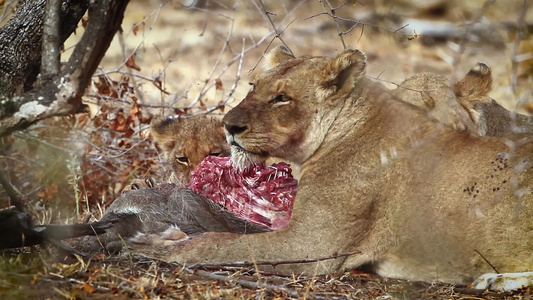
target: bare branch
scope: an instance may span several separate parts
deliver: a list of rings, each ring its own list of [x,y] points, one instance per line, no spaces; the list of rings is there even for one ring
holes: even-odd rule
[[[278,31],[276,26],[272,20],[270,16],[270,15],[274,14],[272,12],[268,12],[266,9],[262,0],[258,0],[259,4],[260,2],[262,12],[264,13],[270,22],[271,26],[272,26],[275,33],[275,37],[278,38],[289,51],[293,56],[294,54],[290,48],[281,37],[281,33],[279,32]]]
[[[6,192],[10,198],[11,204],[15,206],[19,212],[23,212],[24,213],[28,212],[26,202],[26,198],[16,187],[12,185],[4,169],[0,167],[0,182]]]
[[[485,13],[489,6],[493,4],[496,0],[487,0],[483,5],[478,14],[474,19],[473,21],[467,24],[466,23],[464,34],[459,44],[459,48],[457,52],[455,54],[452,60],[452,66],[456,67],[460,61],[460,59],[466,48],[467,43],[472,31],[475,24],[480,22]]]
[[[286,293],[295,298],[299,298],[300,296],[298,292],[281,285],[276,285],[263,283],[252,281],[232,278],[232,277],[215,274],[207,271],[201,270],[193,270],[186,268],[184,270],[189,273],[213,280],[216,280],[228,283],[234,283],[247,288],[265,288],[275,290],[280,290]]]
[[[191,103],[188,107],[190,108],[198,103],[205,93],[209,90],[212,85],[208,87],[208,83],[210,82],[213,84],[211,81],[213,77],[214,73],[220,62],[223,54],[225,51],[227,46],[228,46],[231,39],[231,34],[232,36],[235,21],[234,18],[231,18],[231,24],[225,41],[223,46],[220,51],[216,61],[213,66],[211,71],[207,79],[206,79],[201,91],[198,95]]]
[[[233,84],[224,100],[219,104],[210,108],[200,114],[207,114],[212,112],[221,107],[224,107],[231,98],[233,94],[237,87],[239,80],[240,82],[241,76],[242,64],[245,52],[245,40],[243,37],[243,42],[240,57],[239,63],[236,74],[234,83]]]
[[[501,274],[500,273],[492,263],[486,258],[484,258],[486,257],[477,250],[475,249],[473,250],[479,255],[497,274]]]
[[[42,28],[43,24],[45,0],[26,0],[17,10],[8,22],[0,30],[0,98],[22,93],[31,90],[36,79],[40,71],[42,47],[41,49],[43,32]],[[59,41],[59,45],[63,44],[75,29],[80,20],[85,13],[89,5],[89,1],[83,0],[70,0],[68,4],[61,7],[61,20]],[[0,120],[2,116],[0,112]]]
[[[85,108],[81,101],[81,97],[100,61],[112,41],[114,34],[120,27],[128,0],[104,0],[91,3],[89,9],[89,24],[80,41],[76,46],[74,51],[63,71],[49,80],[45,80],[40,87],[22,95],[2,100],[2,105],[9,106],[10,110],[0,110],[0,136],[4,136],[14,131],[23,129],[41,120],[54,116],[60,116],[82,112]]]
[[[340,24],[339,25],[338,19],[334,18],[333,19],[337,27],[338,33],[338,35],[342,43],[343,47],[343,49],[346,49],[347,47],[343,37],[344,33],[341,31]],[[337,8],[333,8],[328,0],[325,0],[325,1],[328,5],[332,16],[335,16]],[[327,11],[323,1],[322,0],[318,0],[321,5],[325,13],[327,13]],[[350,30],[351,31],[357,24],[356,22],[355,26],[354,24]],[[340,6],[341,7],[345,5],[346,3],[346,2]]]
[[[276,290],[280,290],[287,293],[292,297],[298,298],[300,296],[298,292],[283,285],[278,285],[263,283],[255,281],[236,279],[233,277],[216,274],[203,270],[203,268],[232,267],[253,267],[259,265],[268,265],[275,266],[285,264],[309,263],[345,257],[360,253],[359,251],[347,252],[349,253],[334,254],[330,256],[310,259],[279,261],[261,261],[257,262],[251,261],[215,264],[211,263],[199,263],[187,266],[177,263],[170,263],[155,259],[150,260],[155,260],[161,263],[179,267],[184,271],[190,274],[194,274],[206,278],[219,281],[236,284],[249,288],[263,288]]]
[[[312,258],[297,260],[290,260],[268,261],[247,261],[227,263],[218,263],[220,264],[212,263],[197,263],[186,267],[189,268],[202,267],[247,267],[252,267],[255,265],[263,265],[276,266],[281,265],[292,264],[311,263],[328,260],[355,255],[360,253],[360,251],[353,251],[351,252],[335,254],[328,256],[316,258]]]
[[[60,8],[61,0],[46,0],[43,30],[42,55],[41,56],[41,75],[44,79],[59,74],[60,56],[59,48],[60,32]]]
[[[270,40],[270,41],[263,52],[262,56],[260,58],[254,66],[253,68],[248,71],[249,74],[253,72],[257,67],[268,50],[275,39],[275,37]],[[271,32],[270,34],[264,37],[259,41],[262,42],[271,35],[275,33],[276,32]],[[295,19],[289,23],[283,30],[282,32],[283,32],[297,19]],[[300,4],[302,3],[301,1]]]
[[[353,29],[359,25],[365,26],[369,26],[374,27],[378,29],[384,30],[393,34],[395,34],[408,37],[410,35],[399,32],[404,28],[406,27],[410,24],[406,24],[397,29],[391,29],[383,27],[379,25],[361,21],[361,20],[350,19],[337,16],[326,11],[324,12],[312,15],[304,19],[304,20],[308,20],[319,16],[325,15],[329,16],[335,20],[339,20],[351,23],[355,23],[354,24],[349,30],[340,33],[344,35],[352,31],[353,31]]]

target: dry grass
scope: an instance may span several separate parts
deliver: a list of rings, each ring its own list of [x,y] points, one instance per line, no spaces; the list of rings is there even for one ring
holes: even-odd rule
[[[468,289],[463,286],[457,286],[383,278],[356,271],[348,272],[338,276],[321,275],[317,276],[303,276],[269,273],[262,273],[259,281],[254,268],[228,267],[186,269],[180,265],[156,261],[135,256],[129,259],[103,256],[77,260],[73,258],[62,262],[34,255],[4,255],[0,260],[3,272],[0,276],[0,296],[6,299],[26,298],[55,299],[105,299],[112,296],[121,299],[212,299],[216,298],[233,299],[397,299],[526,299],[531,296],[531,291],[527,290],[511,293],[497,293]]]

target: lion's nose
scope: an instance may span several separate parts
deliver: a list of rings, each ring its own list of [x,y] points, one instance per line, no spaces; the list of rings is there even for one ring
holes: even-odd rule
[[[224,124],[227,134],[234,135],[242,134],[244,132],[249,129],[247,125],[249,120],[247,112],[243,110],[243,108],[239,105],[231,110],[226,114],[222,120]]]
[[[239,134],[247,130],[247,126],[242,126],[238,125],[230,124],[225,123],[225,127],[228,132],[233,135]]]

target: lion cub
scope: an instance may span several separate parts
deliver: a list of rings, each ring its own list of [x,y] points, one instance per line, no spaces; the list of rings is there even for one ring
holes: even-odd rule
[[[200,163],[207,156],[230,156],[229,144],[227,144],[223,128],[223,123],[217,119],[205,116],[198,116],[191,118],[166,118],[158,117],[153,120],[151,124],[151,130],[156,146],[160,148],[167,162],[171,164],[173,171],[169,181],[176,184],[183,184],[189,181],[191,173]]]
[[[205,157],[209,155],[214,156],[230,156],[229,146],[225,139],[222,122],[217,119],[205,116],[195,116],[197,117],[185,118],[157,117],[152,120],[151,125],[151,131],[156,147],[164,155],[165,161],[171,165],[172,173],[167,181],[179,185],[185,185],[189,181],[191,173]],[[135,179],[129,186],[124,189],[123,193],[131,190],[155,186],[156,182],[151,178],[144,179]]]
[[[533,117],[524,115],[509,111],[488,96],[492,87],[492,79],[490,67],[483,63],[478,63],[458,83],[452,84],[445,76],[429,73],[417,74],[407,79],[396,89],[392,91],[393,95],[426,111],[429,117],[439,122],[450,126],[456,130],[482,136],[501,136],[513,133],[533,133]]]

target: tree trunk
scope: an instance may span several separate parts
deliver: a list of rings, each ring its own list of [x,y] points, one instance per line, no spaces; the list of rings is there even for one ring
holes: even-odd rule
[[[73,114],[84,110],[84,106],[81,101],[81,97],[92,76],[120,26],[129,0],[104,0],[90,1],[74,0],[63,2],[62,8],[64,19],[61,31],[60,44],[64,41],[73,30],[77,21],[82,16],[82,2],[88,2],[89,18],[89,23],[81,39],[67,63],[58,75],[50,78],[42,78],[41,85],[29,91],[39,71],[41,56],[42,32],[44,0],[27,0],[19,10],[18,15],[13,17],[0,33],[0,68],[0,101],[0,138],[14,131],[23,129],[41,120],[54,116]],[[75,20],[70,14],[77,14]],[[40,9],[36,9],[33,5],[39,5]],[[69,8],[71,5],[79,9]],[[25,37],[20,39],[19,34]]]
[[[46,0],[27,0],[15,13],[6,25],[0,29],[0,95],[7,97],[25,92],[31,89],[40,71],[41,57],[41,49],[43,30],[44,8]],[[59,45],[63,44],[66,40],[76,28],[79,22],[89,6],[89,1],[83,0],[66,0],[62,2],[61,11],[60,36]]]

